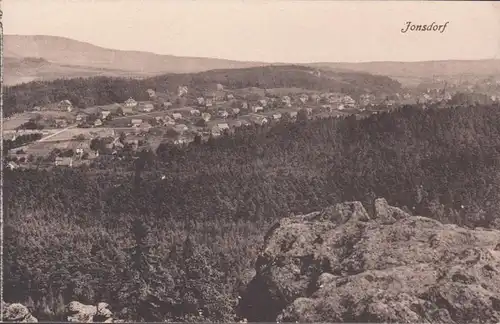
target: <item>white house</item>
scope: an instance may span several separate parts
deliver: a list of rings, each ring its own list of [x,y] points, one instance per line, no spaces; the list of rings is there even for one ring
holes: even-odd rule
[[[202,119],[206,121],[204,122],[208,122],[211,118],[211,114],[209,113],[202,113]]]
[[[140,105],[139,110],[143,112],[150,112],[154,110],[154,107],[152,103],[144,103]]]
[[[228,111],[222,110],[218,112],[218,115],[223,118],[227,118],[229,114],[226,112]]]
[[[253,106],[252,108],[252,112],[257,113],[263,111],[263,107],[261,106]]]
[[[276,113],[272,115],[273,120],[280,120],[282,116],[281,113]]]
[[[94,123],[94,126],[99,127],[97,126],[102,126],[103,124],[101,120],[102,119],[96,119]]]
[[[191,111],[190,109],[190,114],[193,116],[198,116],[200,115],[200,111],[197,109],[192,109]]]
[[[186,86],[179,86],[178,89],[178,96],[181,97],[185,96],[188,92],[188,87]]]
[[[124,103],[126,107],[136,107],[137,105],[137,101],[136,101],[132,98],[131,97],[124,102]]]
[[[138,127],[142,124],[143,120],[141,119],[133,119],[132,118],[131,123],[133,127]]]
[[[177,120],[182,119],[182,115],[179,113],[173,113],[172,116],[174,120]]]
[[[58,105],[59,109],[69,111],[67,112],[71,112],[73,109],[73,107],[70,101],[68,100],[62,100]]]
[[[102,112],[101,110],[101,115],[103,119],[106,119],[111,113],[110,111],[104,110]]]

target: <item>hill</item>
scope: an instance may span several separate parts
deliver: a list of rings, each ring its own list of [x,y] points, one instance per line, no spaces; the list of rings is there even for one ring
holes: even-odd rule
[[[241,62],[221,59],[190,57],[183,57],[135,51],[126,51],[109,49],[62,37],[38,35],[4,35],[4,57],[20,59],[38,57],[56,65],[46,65],[44,70],[39,74],[31,72],[32,66],[28,65],[24,66],[15,65],[17,61],[6,60],[4,70],[6,75],[7,85],[16,84],[26,79],[14,77],[18,74],[27,75],[32,79],[43,80],[51,80],[61,77],[93,76],[102,75],[114,76],[126,71],[133,77],[140,77],[145,75],[171,73],[188,73],[204,71],[214,69],[221,69],[238,68],[264,65],[264,63],[256,62]]]
[[[419,82],[423,79],[432,79],[434,76],[439,77],[447,77],[474,76],[479,77],[496,76],[500,76],[500,60],[494,59],[492,60],[457,60],[435,61],[409,62],[374,62],[352,63],[335,63],[327,62],[310,64],[310,66],[322,68],[328,68],[336,70],[343,69],[353,71],[360,71],[377,75],[385,75],[395,79],[405,84]]]
[[[5,90],[4,105],[4,114],[7,116],[15,112],[22,112],[30,109],[35,106],[67,99],[77,106],[83,108],[89,105],[105,105],[117,102],[122,102],[132,96],[137,100],[148,100],[146,90],[151,88],[164,93],[176,94],[178,86],[185,85],[189,87],[189,96],[194,97],[201,95],[206,89],[214,89],[218,82],[230,90],[253,87],[264,89],[269,88],[290,88],[294,87],[308,90],[331,91],[341,92],[356,96],[367,91],[378,93],[383,92],[392,94],[401,90],[401,84],[387,77],[370,75],[366,73],[354,72],[340,72],[326,71],[319,76],[315,74],[316,70],[310,67],[287,65],[258,67],[238,69],[222,69],[196,73],[180,74],[169,74],[137,80],[133,79],[100,77],[81,79],[59,80],[44,82],[37,82],[9,87]]]
[[[156,152],[138,153],[138,160],[103,157],[88,168],[65,168],[4,171],[5,234],[4,239],[4,301],[35,305],[33,315],[40,320],[56,320],[55,313],[72,300],[93,305],[103,300],[115,310],[144,308],[142,313],[132,312],[133,319],[118,313],[117,317],[138,322],[138,316],[155,315],[143,321],[232,322],[233,307],[239,291],[253,277],[248,271],[255,265],[266,230],[281,218],[314,212],[344,201],[359,201],[366,206],[370,206],[376,197],[386,197],[390,204],[415,214],[466,227],[500,227],[499,217],[500,203],[500,110],[497,105],[423,110],[410,107],[358,120],[354,117],[316,120],[239,129],[234,136],[224,136],[204,144],[193,143],[184,148],[161,145]],[[404,251],[423,252],[419,257],[428,257],[432,267],[441,255],[428,253],[430,242],[420,234],[413,240],[411,220],[380,227],[381,242],[362,241],[355,251],[365,254],[349,256],[349,248],[342,256],[342,271],[377,265],[377,258],[364,259],[382,252],[393,253],[395,266],[411,257]],[[489,257],[484,250],[468,250],[463,246],[475,238],[466,234],[458,244],[449,228],[428,221],[437,236],[432,243],[439,247],[450,239],[450,249],[460,249],[471,256]],[[144,238],[144,244],[153,256],[147,256],[156,267],[140,281],[130,271],[138,267],[131,249],[137,237]],[[349,297],[363,286],[376,287],[377,282],[355,277],[352,272],[346,274],[354,281],[341,288]],[[489,271],[484,263],[484,276],[471,278],[465,267],[459,267],[456,282],[487,276]],[[390,238],[401,248],[401,255],[387,248]],[[482,294],[491,288],[476,287],[481,294],[480,306],[486,308]],[[355,236],[345,235],[346,241],[354,244],[358,231]],[[313,255],[323,244],[319,241],[310,251]],[[138,219],[147,225],[149,232],[136,224]],[[145,291],[146,296],[137,296],[137,291]],[[316,305],[316,301],[305,301],[306,305]],[[332,260],[339,251],[331,251]],[[367,237],[376,238],[372,230]],[[353,322],[368,322],[359,318]]]
[[[8,86],[40,80],[50,80],[66,78],[73,78],[98,76],[121,77],[132,77],[139,78],[154,75],[154,73],[139,72],[135,72],[102,68],[95,68],[83,66],[71,65],[64,65],[50,62],[42,58],[27,57],[23,58],[15,57],[4,57],[5,70],[4,77],[4,83]]]

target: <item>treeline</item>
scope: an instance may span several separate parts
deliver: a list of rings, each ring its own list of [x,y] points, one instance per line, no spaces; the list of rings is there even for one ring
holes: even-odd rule
[[[30,134],[26,134],[17,136],[13,139],[4,139],[3,142],[3,151],[5,155],[9,150],[10,150],[14,148],[20,147],[32,142],[36,141],[42,138],[43,134],[41,133],[32,133]]]
[[[41,314],[54,314],[60,305],[74,299],[87,302],[106,301],[132,319],[157,320],[175,320],[190,319],[219,321],[232,319],[239,288],[247,281],[264,233],[272,223],[281,217],[314,211],[341,201],[358,200],[369,205],[375,197],[386,197],[391,204],[403,207],[410,212],[465,226],[499,227],[500,167],[500,110],[497,105],[424,110],[408,107],[362,119],[351,117],[283,123],[270,127],[242,129],[235,134],[181,148],[164,145],[155,152],[144,152],[134,161],[101,160],[90,168],[80,169],[5,171],[5,196],[6,246],[4,291],[6,300],[28,301]],[[144,223],[150,257],[155,265],[147,268],[161,285],[144,283],[143,295],[132,297],[120,290],[135,283],[133,274],[127,272],[136,262],[130,249],[141,245],[129,228],[138,219]],[[196,254],[196,270],[184,268]],[[196,252],[183,254],[186,243]],[[189,281],[191,290],[179,289]]]
[[[331,91],[347,93],[356,97],[367,89],[373,92],[383,92],[389,94],[393,94],[401,89],[401,85],[388,77],[355,72],[350,73],[346,72],[340,73],[323,71],[320,77],[313,74],[314,69],[300,66],[272,66],[242,69],[218,70],[189,74],[171,74],[139,80],[118,78],[103,77],[63,79],[47,82],[32,82],[5,88],[4,98],[4,115],[8,116],[31,109],[36,106],[40,106],[68,99],[76,106],[82,108],[90,106],[111,104],[116,102],[120,103],[131,97],[137,100],[149,100],[146,89],[153,89],[160,93],[168,93],[175,97],[178,86],[185,85],[189,87],[189,97],[195,98],[207,90],[215,90],[217,82],[223,85],[228,89],[236,89],[250,87],[269,88],[296,87],[311,90]]]

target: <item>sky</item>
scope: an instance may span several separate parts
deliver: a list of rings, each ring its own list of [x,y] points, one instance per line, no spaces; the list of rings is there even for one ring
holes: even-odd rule
[[[67,37],[107,48],[144,51],[182,56],[208,57],[252,61],[304,63],[311,62],[413,61],[456,59],[487,59],[500,58],[500,5],[492,2],[447,1],[443,2],[408,1],[357,1],[213,0],[2,0],[2,8],[4,15],[4,34],[39,35],[50,35]],[[444,32],[426,32],[400,33],[408,20],[416,24],[449,23]]]

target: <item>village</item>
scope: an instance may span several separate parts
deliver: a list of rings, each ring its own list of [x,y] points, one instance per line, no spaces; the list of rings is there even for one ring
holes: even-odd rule
[[[424,93],[416,95],[408,93],[389,96],[385,95],[363,94],[356,100],[347,94],[304,90],[291,88],[266,90],[257,88],[230,90],[226,91],[221,84],[217,84],[215,89],[196,95],[191,94],[187,86],[179,86],[176,94],[168,96],[151,89],[147,90],[148,101],[137,101],[131,97],[123,102],[85,108],[75,107],[71,101],[66,99],[46,106],[35,106],[32,111],[6,118],[4,122],[4,139],[17,143],[7,153],[8,168],[28,167],[32,165],[61,166],[76,166],[89,163],[100,155],[112,155],[118,157],[145,149],[155,150],[162,142],[182,146],[197,140],[204,141],[234,132],[238,127],[259,126],[277,123],[285,120],[293,122],[301,118],[315,118],[336,117],[354,114],[362,116],[405,104],[435,102],[450,100],[452,94],[428,90]],[[40,134],[37,140],[18,141],[29,134]]]

